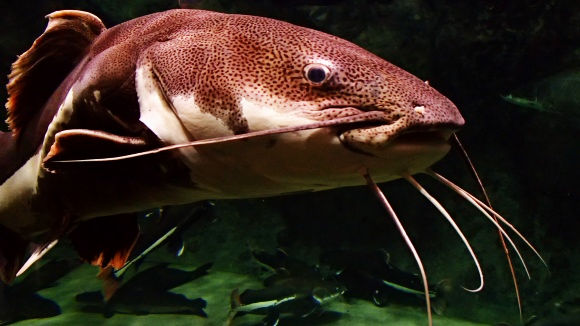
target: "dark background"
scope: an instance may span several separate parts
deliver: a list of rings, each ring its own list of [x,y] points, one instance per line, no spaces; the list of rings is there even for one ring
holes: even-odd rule
[[[580,3],[576,0],[560,1],[430,1],[426,0],[360,1],[212,1],[186,1],[197,8],[266,16],[321,30],[347,39],[375,53],[425,80],[448,97],[459,107],[468,124],[459,134],[477,167],[496,208],[512,221],[537,247],[548,261],[551,273],[547,272],[528,250],[523,250],[533,276],[532,281],[526,281],[520,263],[515,262],[522,289],[525,316],[538,315],[579,314],[578,234],[580,230],[578,196],[580,97]],[[414,271],[414,262],[387,216],[366,188],[351,188],[306,195],[224,203],[236,207],[243,218],[252,219],[261,204],[280,212],[283,219],[277,245],[298,256],[334,248],[387,248],[399,266]],[[518,320],[510,276],[492,225],[443,188],[424,178],[419,178],[443,201],[469,237],[481,259],[486,273],[487,289],[480,294],[459,294],[450,304],[450,314],[486,321]],[[96,14],[109,26],[148,13],[178,7],[177,1],[146,0],[138,1],[5,1],[0,4],[1,19],[0,64],[4,85],[16,55],[25,51],[46,26],[45,15],[57,9],[82,9]],[[403,182],[398,181],[382,186],[403,221],[425,261],[431,280],[451,278],[462,284],[475,284],[475,273],[466,253],[457,238],[428,203]],[[474,183],[459,156],[452,153],[434,168],[477,194]],[[537,102],[541,107],[516,106],[500,97],[509,93]],[[497,315],[478,316],[473,311],[484,304],[498,307]],[[6,93],[2,88],[0,100],[5,103]]]

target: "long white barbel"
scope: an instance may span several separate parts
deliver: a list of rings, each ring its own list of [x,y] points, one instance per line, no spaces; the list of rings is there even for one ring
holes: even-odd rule
[[[433,204],[452,226],[461,239],[472,258],[477,269],[480,281],[480,285],[474,289],[469,289],[463,286],[461,287],[465,290],[471,292],[478,292],[482,290],[484,286],[484,278],[482,269],[478,260],[467,239],[462,232],[453,219],[444,207],[423,187],[410,175],[407,174],[402,176],[410,183],[426,198]]]
[[[424,287],[426,306],[428,318],[428,325],[432,326],[433,324],[431,309],[431,304],[429,294],[429,290],[427,276],[421,260],[412,242],[408,236],[401,222],[384,194],[371,177],[367,171],[363,175],[368,185],[381,202],[393,220],[405,242],[412,253],[420,271]]]
[[[506,219],[494,210],[489,207],[484,203],[471,194],[467,191],[457,185],[444,177],[440,174],[430,169],[426,169],[427,174],[433,177],[448,187],[467,200],[475,207],[479,210],[485,215],[489,218],[489,214],[493,214],[503,223],[510,229],[529,247],[545,266],[548,268],[547,264],[543,258],[532,244]],[[497,221],[494,225],[498,226]],[[495,222],[492,217],[493,222]],[[506,235],[503,231],[502,233]]]
[[[231,135],[199,140],[178,144],[171,145],[135,153],[112,157],[83,159],[61,160],[51,160],[50,164],[75,163],[104,162],[117,161],[150,155],[182,148],[222,143],[233,141],[249,139],[262,136],[287,133],[306,130],[337,126],[342,126],[364,122],[365,123],[379,122],[387,124],[391,122],[383,113],[377,112],[366,112],[361,114],[324,121],[301,125],[297,126],[285,127],[256,131],[235,135]]]

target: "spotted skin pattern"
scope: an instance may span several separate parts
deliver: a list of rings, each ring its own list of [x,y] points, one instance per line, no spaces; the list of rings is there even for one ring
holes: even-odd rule
[[[179,96],[192,96],[202,112],[212,114],[236,135],[250,130],[239,104],[242,98],[259,102],[282,112],[294,112],[316,120],[330,119],[371,110],[381,111],[390,119],[399,123],[391,130],[371,128],[350,131],[344,134],[344,139],[363,143],[378,135],[384,143],[387,136],[394,135],[404,130],[435,124],[463,122],[458,111],[452,103],[430,86],[401,69],[349,42],[321,32],[266,18],[191,10],[173,10],[139,18],[110,29],[96,42],[91,51],[96,60],[93,64],[98,75],[88,77],[91,84],[103,86],[103,80],[113,88],[123,84],[123,89],[134,90],[134,81],[129,78],[137,65],[152,69],[168,98]],[[321,85],[312,84],[305,76],[304,67],[313,63],[319,63],[329,68],[330,77]],[[427,108],[421,115],[413,110],[418,105]],[[340,110],[341,106],[360,109]]]

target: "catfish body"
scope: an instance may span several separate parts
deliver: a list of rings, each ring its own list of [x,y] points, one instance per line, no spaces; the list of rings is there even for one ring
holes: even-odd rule
[[[363,184],[362,172],[371,171],[378,181],[387,181],[423,170],[447,154],[449,135],[465,123],[454,104],[420,79],[351,43],[331,35],[268,18],[193,10],[175,10],[144,16],[107,29],[97,17],[85,12],[67,10],[50,14],[48,28],[14,64],[9,83],[8,120],[12,132],[0,134],[0,168],[0,273],[5,281],[13,279],[29,252],[38,252],[50,242],[68,235],[83,258],[100,266],[122,267],[139,234],[133,213],[148,208],[220,198],[244,198],[277,195],[302,191],[313,191]],[[311,124],[318,128],[182,149],[113,162],[69,163],[65,161],[118,156],[181,143]]]

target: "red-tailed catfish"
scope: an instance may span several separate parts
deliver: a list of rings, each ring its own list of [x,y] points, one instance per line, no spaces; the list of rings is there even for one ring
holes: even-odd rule
[[[193,10],[173,10],[144,16],[107,29],[98,17],[86,12],[67,10],[50,13],[47,29],[13,65],[9,76],[7,109],[10,132],[0,134],[0,276],[5,283],[13,280],[26,261],[32,259],[60,238],[69,237],[83,259],[102,267],[122,267],[139,235],[135,212],[154,207],[194,202],[208,199],[260,197],[365,184],[372,179],[380,183],[403,177],[413,182],[411,175],[425,170],[449,151],[449,137],[465,123],[456,106],[427,83],[367,51],[338,37],[268,18]]]

